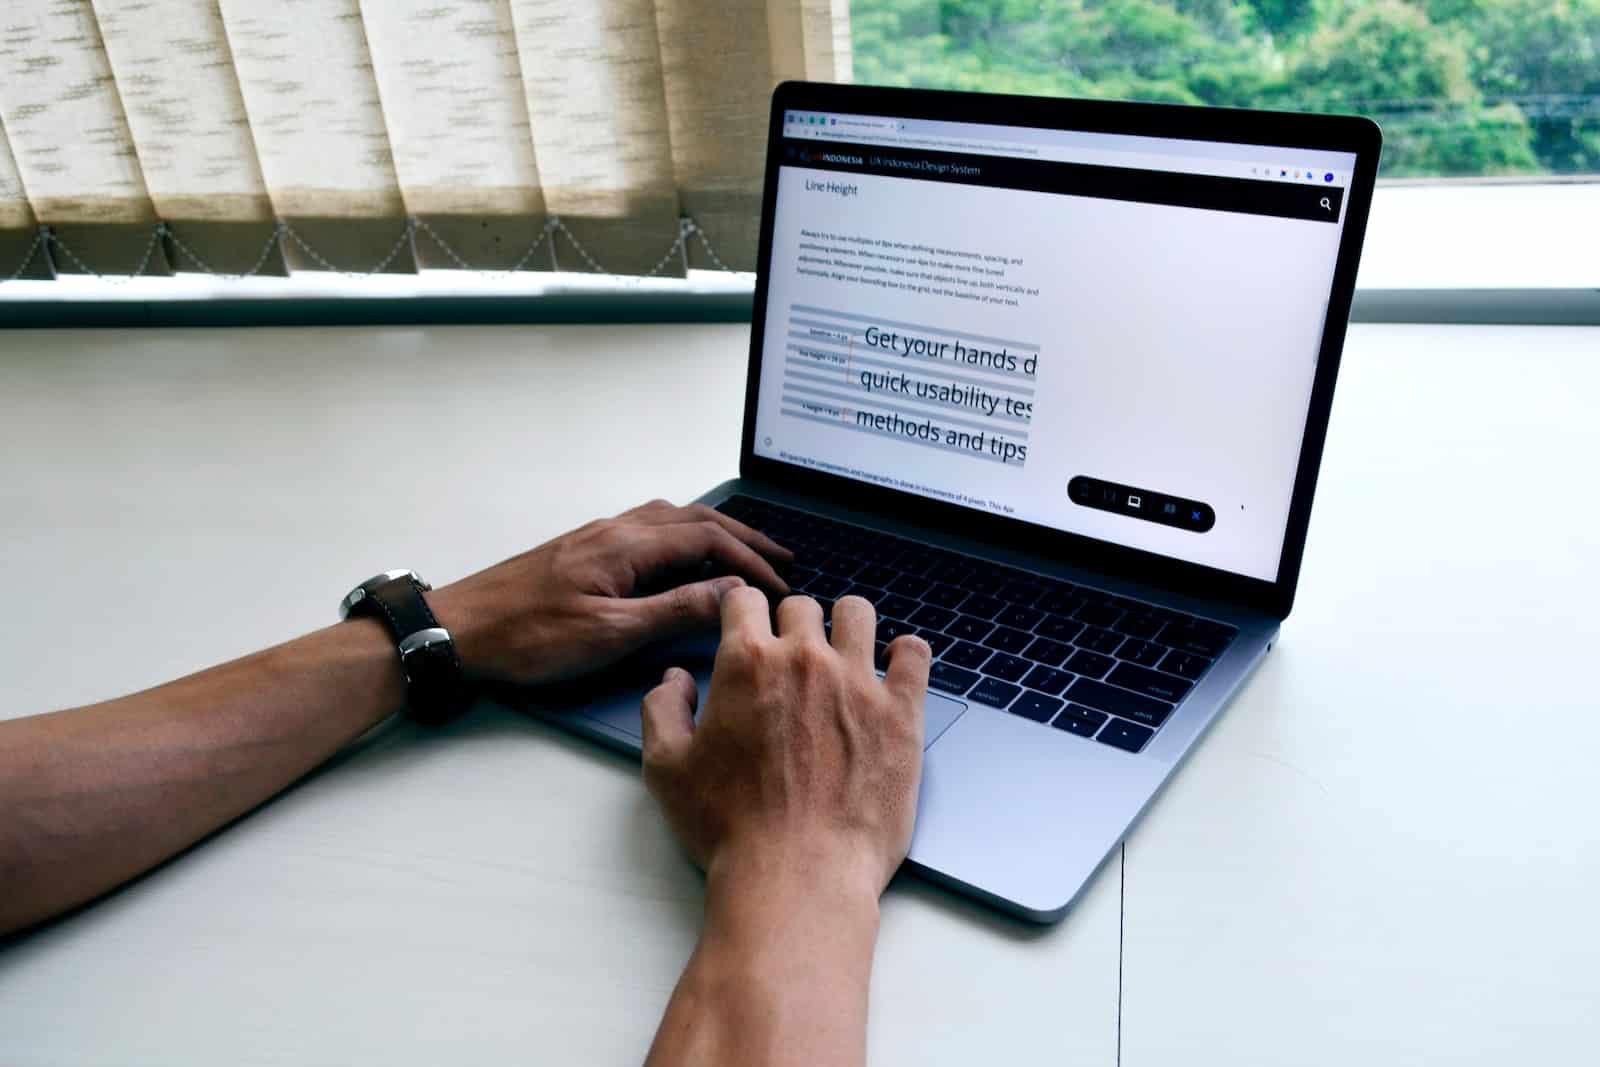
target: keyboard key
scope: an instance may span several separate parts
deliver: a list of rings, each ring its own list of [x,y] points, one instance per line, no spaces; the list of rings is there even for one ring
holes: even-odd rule
[[[1103,713],[1075,704],[1068,704],[1066,708],[1051,724],[1055,727],[1085,737],[1092,737],[1099,728],[1106,723],[1108,716]]]
[[[1066,696],[1072,701],[1153,727],[1159,727],[1171,713],[1172,705],[1088,678],[1079,678],[1066,690]]]
[[[994,629],[994,624],[965,616],[961,616],[953,621],[946,629],[950,633],[960,639],[970,641],[980,641]]]
[[[843,578],[851,578],[861,567],[860,562],[837,552],[833,552],[819,559],[819,569],[826,573]]]
[[[1021,654],[1026,658],[1051,667],[1059,666],[1073,651],[1072,647],[1044,638],[1037,638]]]
[[[1214,658],[1223,651],[1231,639],[1231,633],[1225,635],[1215,632],[1216,624],[1210,624],[1211,629],[1170,623],[1156,638],[1159,642],[1183,652]]]
[[[856,573],[855,580],[863,584],[881,588],[886,587],[898,576],[896,571],[889,567],[877,564],[869,564]]]
[[[1048,722],[1065,703],[1061,699],[1034,692],[1024,692],[1008,709],[1013,713],[1038,722]]]
[[[956,695],[963,695],[979,681],[979,675],[969,670],[963,669],[945,661],[935,661],[930,668],[928,685],[932,688]]]
[[[983,673],[1010,681],[1017,681],[1030,671],[1033,665],[1022,659],[1003,652],[997,652],[983,665]]]
[[[956,607],[968,596],[967,592],[952,585],[936,584],[922,596],[924,602],[941,608],[952,609]]]
[[[999,598],[1013,605],[1022,606],[1033,604],[1042,594],[1043,590],[1033,583],[1028,581],[1013,581],[1006,584],[998,594]]]
[[[1112,626],[1114,630],[1127,636],[1143,640],[1148,640],[1164,629],[1165,623],[1156,617],[1135,611],[1126,615]]]
[[[1191,683],[1180,678],[1133,664],[1124,662],[1117,665],[1106,678],[1107,682],[1171,703],[1177,703],[1186,696],[1191,687]]]
[[[920,578],[940,562],[939,554],[923,547],[915,547],[899,555],[895,561],[894,566],[906,575]],[[909,593],[906,595],[921,595]]]
[[[958,559],[952,559],[941,563],[930,569],[926,576],[933,581],[953,586],[957,586],[972,572],[972,568],[964,564]]]
[[[986,677],[967,694],[970,698],[998,708],[1005,708],[1021,691],[1018,686],[990,677]]]
[[[936,658],[940,656],[955,643],[955,639],[948,634],[928,629],[919,628],[916,633],[929,644],[932,654]]]
[[[986,646],[1010,653],[1017,653],[1028,647],[1033,639],[1030,633],[1002,626],[997,628],[982,641]]]
[[[955,613],[947,609],[925,604],[908,619],[917,626],[938,630],[943,630],[956,619]]]
[[[989,567],[981,565],[961,582],[962,586],[971,592],[991,596],[997,593],[1008,583],[1006,579]]]
[[[916,632],[915,628],[908,623],[888,618],[878,620],[876,631],[877,640],[887,643],[902,635]]]
[[[971,669],[978,669],[993,654],[991,650],[966,641],[959,641],[944,653],[943,661]]]
[[[1042,637],[1068,644],[1086,628],[1083,623],[1056,614],[1048,614],[1034,627],[1034,632]]]
[[[1119,658],[1147,667],[1153,667],[1160,663],[1167,650],[1162,646],[1152,642],[1130,639],[1119,648],[1117,654]]]
[[[931,587],[931,583],[925,579],[909,574],[901,574],[887,587],[890,592],[913,598],[919,597]]]
[[[1086,604],[1079,608],[1074,617],[1090,626],[1105,627],[1116,621],[1122,613],[1110,604],[1092,602]]]
[[[1119,719],[1110,721],[1096,736],[1096,740],[1132,753],[1140,752],[1155,731],[1145,727]]]
[[[963,614],[983,619],[992,619],[1004,606],[1001,602],[991,596],[975,593],[962,603],[961,610]]]
[[[1020,681],[1024,687],[1050,695],[1059,695],[1074,678],[1072,674],[1045,666],[1036,666]]]
[[[876,602],[876,607],[880,615],[896,619],[908,619],[919,610],[920,605],[917,601],[906,596],[895,594],[888,594]]]
[[[853,584],[841,595],[851,595],[860,597],[875,605],[887,594],[881,589],[858,584]]]
[[[1092,678],[1102,678],[1116,662],[1109,657],[1086,651],[1079,651],[1066,661],[1064,668],[1072,672]]]
[[[845,579],[834,575],[826,574],[820,574],[806,585],[805,592],[813,596],[820,597],[835,598],[843,594],[851,583]]]
[[[1161,670],[1170,672],[1191,680],[1199,678],[1211,664],[1211,660],[1205,657],[1171,650],[1159,664]]]
[[[1032,606],[1039,610],[1054,614],[1070,616],[1085,604],[1083,598],[1071,591],[1057,590],[1048,590]]]
[[[1034,609],[1012,605],[1001,611],[996,619],[1000,624],[1026,630],[1032,630],[1043,618],[1043,613]]]
[[[1106,655],[1116,652],[1124,639],[1121,635],[1109,630],[1096,628],[1090,628],[1073,641],[1078,647]]]

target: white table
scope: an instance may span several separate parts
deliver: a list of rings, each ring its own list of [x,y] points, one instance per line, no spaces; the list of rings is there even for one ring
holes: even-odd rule
[[[913,881],[888,893],[871,1009],[873,1064],[1510,1062],[1571,1062],[1600,1041],[1595,898],[1600,697],[1596,689],[1600,330],[1385,327],[1352,331],[1297,608],[1269,661],[1062,926],[1033,929]],[[352,580],[396,564],[444,581],[647,496],[690,497],[734,471],[747,329],[718,326],[0,333],[0,538],[8,607],[0,629],[0,717],[100,699],[207,665],[325,623]],[[0,947],[0,1063],[26,1065],[636,1063],[696,934],[701,883],[670,841],[628,762],[513,714],[483,708],[439,736],[394,728],[202,846],[85,911]],[[393,522],[392,500],[415,500],[410,523]]]

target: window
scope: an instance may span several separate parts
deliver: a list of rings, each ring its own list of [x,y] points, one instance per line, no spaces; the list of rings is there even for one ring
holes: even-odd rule
[[[867,83],[1366,114],[1386,129],[1382,178],[1600,175],[1600,0],[867,0],[852,0],[851,15],[856,79]]]

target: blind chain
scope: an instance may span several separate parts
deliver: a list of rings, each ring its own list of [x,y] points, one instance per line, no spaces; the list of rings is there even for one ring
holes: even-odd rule
[[[286,221],[277,220],[256,261],[246,271],[236,274],[215,270],[164,222],[156,223],[133,272],[126,275],[106,275],[89,267],[49,225],[41,225],[19,265],[4,280],[17,281],[43,247],[51,246],[75,265],[80,272],[108,282],[120,284],[145,274],[157,244],[164,238],[171,241],[176,250],[210,276],[232,280],[249,278],[262,271],[275,247],[291,241],[324,270],[365,279],[382,272],[421,231],[460,269],[498,275],[520,271],[543,244],[550,241],[553,254],[555,234],[562,234],[593,273],[609,274],[557,215],[547,218],[542,232],[511,266],[498,270],[473,267],[422,218],[408,218],[394,246],[375,266],[363,271],[351,271],[336,266],[304,240]],[[696,236],[711,261],[722,271],[733,271],[719,256],[702,228],[691,216],[681,216],[677,238],[644,277],[658,276],[675,255],[685,255],[688,238]]]

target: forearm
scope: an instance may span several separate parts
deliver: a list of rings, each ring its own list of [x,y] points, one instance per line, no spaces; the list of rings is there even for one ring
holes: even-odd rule
[[[876,892],[848,889],[843,879],[826,880],[834,869],[824,865],[805,871],[748,870],[708,872],[705,930],[669,1004],[647,1061],[650,1067],[739,1065],[743,1067],[826,1064],[841,1067],[864,1062],[869,981],[879,919]]]
[[[365,620],[345,623],[154,689],[104,703],[0,723],[0,933],[18,929],[85,902],[171,856],[281,791],[401,706],[405,691],[394,648],[379,624]]]

